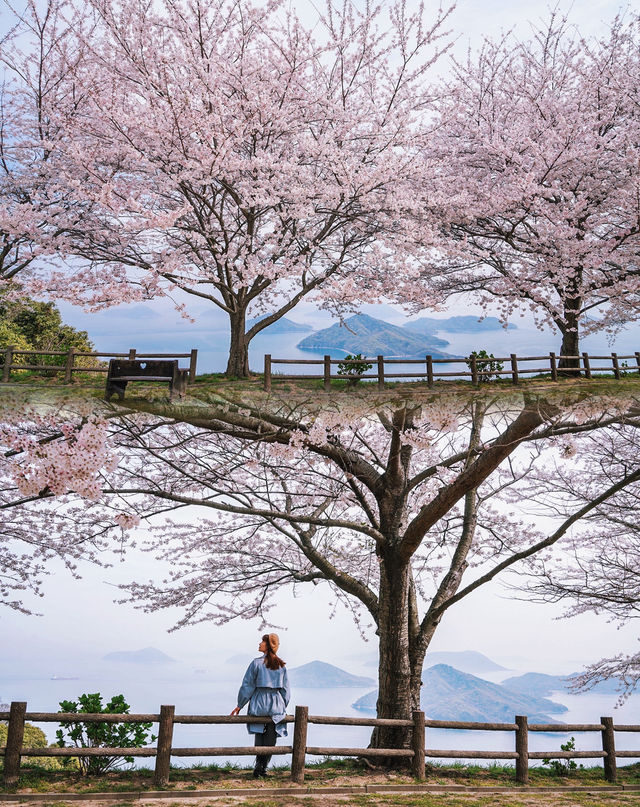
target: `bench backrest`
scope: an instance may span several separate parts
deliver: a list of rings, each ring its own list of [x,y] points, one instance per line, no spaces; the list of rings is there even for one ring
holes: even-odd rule
[[[134,376],[143,378],[147,376],[161,376],[171,378],[176,376],[178,368],[178,360],[172,360],[138,359],[134,360],[126,359],[111,359],[109,365],[108,378],[113,379],[128,376]]]

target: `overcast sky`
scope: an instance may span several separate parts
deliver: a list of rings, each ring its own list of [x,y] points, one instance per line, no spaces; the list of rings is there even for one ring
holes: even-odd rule
[[[28,617],[8,610],[0,614],[3,647],[18,647],[16,653],[23,658],[29,657],[51,672],[65,673],[60,664],[72,666],[77,653],[101,655],[112,650],[135,649],[153,644],[175,658],[195,658],[221,654],[225,657],[241,652],[253,653],[258,626],[257,622],[237,622],[219,629],[207,624],[168,635],[173,618],[168,614],[144,615],[127,606],[115,606],[113,583],[148,575],[147,561],[137,556],[111,570],[83,569],[84,580],[74,581],[61,569],[45,585],[45,598],[35,604],[44,617]],[[560,613],[556,608],[506,600],[503,589],[496,584],[456,607],[445,617],[434,644],[434,650],[479,650],[498,661],[514,667],[550,672],[570,672],[584,663],[618,651],[636,652],[636,633],[631,627],[620,631],[600,617],[589,615],[568,621],[556,620]],[[295,664],[318,658],[348,665],[350,656],[362,652],[371,652],[376,644],[364,644],[348,616],[340,609],[333,620],[328,619],[326,590],[321,586],[306,590],[296,601],[284,593],[273,613],[273,624],[287,627],[282,633],[283,656]],[[456,37],[456,53],[462,55],[469,45],[476,46],[483,35],[492,36],[513,27],[519,36],[528,36],[529,20],[537,22],[548,17],[549,4],[541,0],[508,3],[501,0],[459,0],[450,25]],[[577,0],[573,4],[559,3],[560,10],[570,10],[570,18],[585,35],[595,35],[622,7],[609,0]],[[88,319],[79,311],[76,317],[69,306],[61,306],[68,322],[87,328]],[[305,0],[294,5],[305,15],[311,13],[312,5]],[[120,327],[125,308],[118,311]]]

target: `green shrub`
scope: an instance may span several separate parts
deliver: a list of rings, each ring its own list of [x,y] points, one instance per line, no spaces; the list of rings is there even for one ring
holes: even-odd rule
[[[136,748],[143,747],[156,740],[156,736],[149,733],[152,723],[85,723],[80,722],[62,723],[56,734],[58,747],[101,747]],[[103,706],[101,693],[79,695],[78,701],[60,701],[61,712],[69,713],[129,714],[130,706],[125,702],[123,694],[113,696],[109,702]],[[119,757],[92,757],[78,757],[80,769],[83,774],[100,774],[126,763],[132,764],[134,760],[133,756]]]
[[[502,371],[504,366],[502,362],[496,360],[493,354],[489,354],[484,350],[473,351],[466,362],[468,367],[471,368],[471,360],[475,357],[479,383],[487,381],[494,377],[500,380],[500,371]]]
[[[27,722],[24,727],[24,733],[23,746],[27,748],[45,748],[50,747],[45,734],[43,730]],[[51,757],[30,757],[22,757],[21,763],[21,767],[34,765],[51,770],[60,770],[64,766],[59,758]],[[8,723],[0,723],[0,746],[6,746],[8,731]]]
[[[350,385],[357,384],[360,380],[359,375],[365,373],[374,366],[369,362],[359,353],[354,355],[348,354],[344,357],[344,361],[338,364],[338,374],[346,377]]]
[[[572,759],[559,759],[543,758],[543,766],[549,766],[553,772],[559,776],[564,776],[568,775],[572,772],[583,768],[583,765],[578,766]],[[571,737],[568,741],[560,746],[560,750],[567,752],[575,751],[575,738]]]

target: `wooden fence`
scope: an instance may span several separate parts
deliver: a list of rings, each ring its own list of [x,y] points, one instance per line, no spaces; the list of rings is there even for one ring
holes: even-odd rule
[[[591,355],[584,353],[578,356],[558,355],[552,351],[548,355],[520,357],[515,354],[504,357],[484,358],[473,355],[467,358],[447,359],[436,359],[429,355],[422,359],[392,359],[382,356],[360,359],[334,359],[327,355],[320,359],[274,359],[269,353],[264,356],[264,390],[271,391],[272,380],[300,380],[323,379],[325,392],[331,389],[331,380],[359,379],[376,380],[380,390],[384,389],[385,381],[393,379],[425,379],[429,387],[433,387],[435,378],[469,378],[476,387],[482,382],[497,376],[510,377],[512,384],[517,385],[521,376],[547,374],[557,383],[559,376],[582,375],[589,380],[595,374],[608,373],[619,379],[629,374],[640,375],[640,351],[627,355],[619,355],[614,352],[608,355]],[[273,365],[314,365],[322,367],[322,374],[297,375],[273,373]],[[371,364],[376,368],[374,373],[332,373],[332,366],[341,365],[348,371],[349,366]],[[388,372],[386,368],[390,365],[415,365],[424,368],[419,372]],[[461,364],[466,366],[466,370],[438,372],[433,368],[442,364]],[[490,362],[495,368],[496,364],[508,365],[508,369],[491,369]],[[575,366],[559,366],[563,360],[575,362]],[[606,361],[608,366],[594,366],[591,362]],[[526,366],[532,362],[545,362],[543,366]],[[635,366],[629,366],[629,360],[635,362]]]
[[[106,352],[83,352],[71,347],[68,351],[23,350],[10,346],[0,353],[4,356],[2,366],[2,383],[9,383],[11,379],[11,372],[18,370],[40,370],[64,374],[64,383],[68,384],[72,382],[73,373],[107,373],[108,367],[105,362],[98,366],[76,366],[76,359],[89,358],[160,359],[170,359],[189,358],[189,383],[195,382],[198,349],[193,349],[188,353],[138,353],[134,347],[126,353]],[[65,357],[65,363],[60,365],[46,364],[27,364],[24,359],[16,362],[16,357],[31,356],[58,356]]]
[[[371,757],[399,757],[409,759],[413,775],[419,780],[425,779],[425,758],[507,759],[515,761],[516,782],[527,783],[529,759],[560,758],[602,758],[606,780],[612,783],[617,779],[616,758],[640,758],[640,751],[615,750],[615,732],[640,732],[640,725],[614,725],[612,717],[603,717],[595,724],[529,724],[526,716],[516,716],[513,723],[490,723],[455,721],[426,720],[423,711],[414,711],[411,720],[309,715],[307,706],[296,706],[295,716],[286,716],[286,723],[293,723],[293,744],[270,747],[173,747],[173,729],[175,724],[243,724],[264,722],[264,718],[245,716],[211,715],[176,715],[174,705],[161,705],[159,714],[84,714],[27,712],[26,702],[12,702],[9,712],[0,713],[0,720],[9,720],[6,747],[0,749],[4,754],[4,784],[10,786],[18,782],[21,757],[57,757],[120,756],[155,757],[155,783],[160,786],[168,783],[171,757],[282,755],[292,754],[291,777],[295,783],[303,783],[306,755]],[[159,724],[157,746],[139,748],[71,747],[23,748],[24,727],[26,719],[33,722],[80,723],[132,723],[153,722]],[[308,724],[340,726],[393,726],[411,728],[411,747],[398,749],[307,746]],[[428,728],[444,729],[515,732],[514,751],[448,750],[426,748],[426,732]],[[529,751],[529,732],[595,732],[601,734],[601,749],[584,751]]]

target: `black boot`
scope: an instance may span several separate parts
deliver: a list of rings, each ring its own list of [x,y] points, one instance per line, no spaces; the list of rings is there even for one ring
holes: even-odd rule
[[[262,759],[256,763],[253,773],[253,778],[266,778],[267,776],[266,769],[266,765],[262,764]]]

